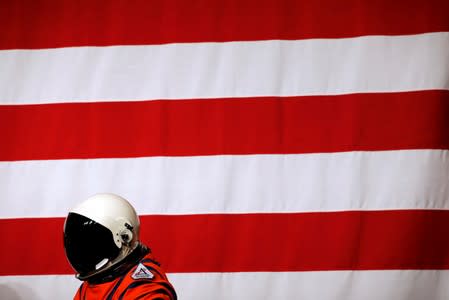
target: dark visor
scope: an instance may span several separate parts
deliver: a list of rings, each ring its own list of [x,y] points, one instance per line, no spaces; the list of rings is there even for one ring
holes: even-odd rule
[[[73,268],[82,276],[95,270],[95,266],[105,258],[111,260],[117,257],[120,249],[116,246],[113,240],[113,236],[111,231],[102,225],[86,217],[75,213],[69,213],[64,226],[64,245],[67,257]]]

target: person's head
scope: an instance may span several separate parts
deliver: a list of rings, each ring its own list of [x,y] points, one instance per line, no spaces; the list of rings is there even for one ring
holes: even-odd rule
[[[73,269],[78,273],[77,276],[80,280],[87,280],[93,276],[104,272],[121,263],[139,244],[139,234],[140,222],[135,210],[129,202],[120,196],[112,194],[98,194],[89,198],[70,211],[65,221],[63,238],[66,255]]]

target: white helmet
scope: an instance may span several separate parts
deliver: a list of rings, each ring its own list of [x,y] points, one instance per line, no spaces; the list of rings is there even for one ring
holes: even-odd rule
[[[134,250],[139,244],[139,232],[140,224],[139,219],[132,205],[126,199],[114,194],[98,194],[89,198],[70,211],[65,221],[64,228],[64,245],[67,257],[70,263],[77,273],[79,279],[84,280],[103,272],[118,264]]]

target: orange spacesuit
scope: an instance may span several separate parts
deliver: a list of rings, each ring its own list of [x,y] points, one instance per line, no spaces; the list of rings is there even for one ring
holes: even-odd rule
[[[122,300],[131,299],[154,300],[158,299],[163,300],[173,300],[177,299],[175,291],[157,262],[153,261],[153,257],[150,252],[135,266],[126,273],[110,281],[99,283],[90,283],[86,280],[79,288],[74,300],[95,299]]]

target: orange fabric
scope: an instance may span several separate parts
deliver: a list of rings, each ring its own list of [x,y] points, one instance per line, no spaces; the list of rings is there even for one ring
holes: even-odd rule
[[[145,266],[146,270],[150,271],[152,278],[133,278],[133,275],[139,267],[139,263],[135,266],[123,276],[117,278],[113,281],[99,284],[89,284],[87,281],[82,283],[73,300],[123,300],[137,299],[144,300],[176,300],[176,295],[172,286],[169,282],[163,270],[154,261],[151,253],[143,258],[140,263]]]

